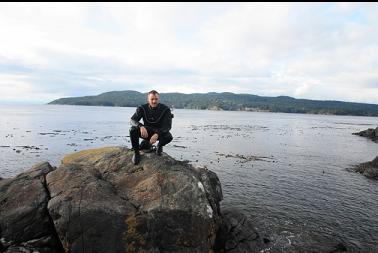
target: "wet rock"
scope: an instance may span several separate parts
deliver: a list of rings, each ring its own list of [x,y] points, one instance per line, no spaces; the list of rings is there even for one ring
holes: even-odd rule
[[[335,238],[332,238],[328,236],[320,235],[312,235],[312,241],[314,241],[314,242],[313,246],[312,244],[310,250],[304,251],[305,252],[317,252],[332,253],[351,252],[355,252],[353,251],[348,251],[347,247],[346,247],[344,242],[336,241],[335,242]]]
[[[49,132],[42,132],[37,134],[42,135],[57,135],[60,133],[52,132],[53,133]]]
[[[355,171],[360,173],[369,178],[376,179],[378,179],[378,155],[375,159],[369,162],[358,164],[360,165],[355,166]]]
[[[175,147],[182,148],[186,148],[188,147],[177,145],[173,145]]]
[[[33,149],[38,150],[41,148],[34,146],[22,145],[24,146],[14,146],[17,147],[29,150],[29,149]]]
[[[272,161],[273,157],[257,156],[251,155],[247,156],[240,154],[234,154],[236,155],[230,154],[226,154],[220,153],[216,151],[215,153],[219,156],[227,158],[233,158],[237,159],[237,163],[244,163],[252,161],[263,161],[270,162],[274,162],[276,161]]]
[[[373,129],[375,128],[370,128],[366,130],[360,131],[362,132],[352,133],[355,135],[360,135],[358,136],[366,137],[378,143],[378,126],[377,128]]]
[[[347,250],[347,249],[344,244],[340,243],[339,243],[334,247],[335,248],[328,252],[331,253],[342,252],[346,252]]]
[[[49,163],[45,162],[34,166],[29,170],[11,179],[5,179],[0,181],[0,226],[1,242],[3,249],[7,252],[26,252],[36,250],[38,251],[44,248],[58,249],[59,242],[58,238],[53,234],[55,230],[47,209],[47,205],[49,198],[49,194],[46,188],[45,175],[53,170]],[[53,250],[52,252],[60,252]]]
[[[218,233],[217,241],[215,251],[218,252],[240,253],[253,252],[260,252],[263,248],[263,241],[254,227],[251,221],[242,213],[236,209],[227,209],[222,211],[222,223],[220,229]]]

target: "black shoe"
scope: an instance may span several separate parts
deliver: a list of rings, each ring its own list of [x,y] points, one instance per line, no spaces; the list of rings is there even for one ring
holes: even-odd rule
[[[132,161],[135,166],[136,165],[140,162],[140,155],[139,150],[135,151],[134,152],[134,156],[133,154]]]
[[[152,146],[150,142],[146,140],[143,140],[140,145],[139,148],[141,150],[150,150]]]
[[[156,150],[156,154],[160,156],[162,155],[163,147],[164,146],[162,146],[159,144],[158,143]]]

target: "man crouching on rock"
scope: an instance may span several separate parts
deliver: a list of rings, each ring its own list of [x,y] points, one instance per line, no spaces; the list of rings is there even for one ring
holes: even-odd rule
[[[131,118],[131,122],[130,137],[134,153],[132,161],[136,166],[140,161],[140,154],[139,150],[144,149],[150,150],[153,144],[159,141],[156,150],[156,154],[160,156],[162,154],[163,146],[171,142],[173,138],[169,131],[171,128],[173,115],[172,115],[169,107],[163,104],[159,103],[159,92],[153,90],[148,93],[148,103],[137,107],[136,111]],[[144,139],[139,146],[139,137]],[[143,124],[139,122],[142,117],[143,119]]]

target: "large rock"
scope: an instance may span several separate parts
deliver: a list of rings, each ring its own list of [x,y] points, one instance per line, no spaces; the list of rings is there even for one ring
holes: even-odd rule
[[[215,174],[205,169],[195,169],[186,163],[177,161],[166,155],[159,157],[152,154],[143,154],[141,162],[137,167],[131,163],[132,152],[122,148],[104,148],[75,153],[64,158],[60,167],[47,175],[47,184],[51,194],[48,208],[60,239],[66,252],[199,252],[212,252],[220,222],[220,216],[219,203],[222,198],[222,194],[219,180]]]
[[[54,169],[47,163],[42,163],[36,165],[29,170],[12,179],[4,179],[0,181],[0,251],[15,252],[32,252],[33,250],[41,252],[60,252],[61,248],[60,243],[56,235],[52,221],[47,210],[47,206],[49,198],[49,194],[46,187],[45,175]]]
[[[38,164],[28,171],[12,179],[1,179],[0,184],[0,252],[12,253],[25,252],[97,252],[101,253],[126,252],[205,252],[256,252],[260,250],[261,240],[246,217],[234,211],[220,212],[220,202],[223,197],[220,183],[216,174],[204,168],[195,168],[187,163],[178,161],[165,154],[161,157],[151,153],[142,154],[141,164],[135,166],[131,163],[132,151],[122,147],[109,147],[82,151],[67,156],[62,160],[62,164],[56,169],[45,163]]]
[[[373,160],[369,162],[363,163],[362,163],[356,166],[355,169],[357,172],[361,173],[365,176],[369,178],[376,179],[378,179],[378,156]]]

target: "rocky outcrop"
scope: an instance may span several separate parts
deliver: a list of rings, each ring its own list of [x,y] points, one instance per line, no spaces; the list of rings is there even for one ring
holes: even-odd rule
[[[360,164],[355,167],[355,171],[356,171],[363,174],[365,176],[369,178],[376,179],[378,179],[378,155],[375,159],[369,162],[363,163]]]
[[[118,147],[93,151],[84,151],[66,157],[59,169],[47,175],[47,183],[51,193],[51,198],[48,207],[65,250],[82,251],[83,249],[96,252],[139,252],[143,251],[150,252],[158,251],[171,252],[207,252],[213,247],[220,217],[219,212],[219,203],[222,198],[219,181],[213,173],[203,169],[197,170],[185,163],[179,162],[167,156],[160,160],[153,154],[145,154],[139,166],[135,166],[130,163],[132,152],[126,152]]]
[[[354,133],[352,134],[358,135],[364,137],[366,137],[378,143],[378,126],[377,128],[373,129],[375,128],[370,128],[366,130],[361,131],[361,132]]]
[[[46,182],[45,175],[54,169],[47,163],[42,163],[36,165],[29,170],[12,179],[4,179],[0,181],[0,249],[7,252],[32,252],[33,250],[41,252],[61,252],[61,246],[51,219],[47,209],[48,202],[50,198],[46,186]]]
[[[143,153],[141,163],[136,166],[131,163],[132,151],[121,147],[109,147],[78,152],[67,156],[62,160],[62,164],[56,169],[45,163],[40,164],[12,179],[4,179],[0,181],[0,252],[151,252],[252,252],[260,246],[259,237],[245,217],[221,213],[220,202],[223,197],[220,183],[216,174],[204,168],[195,168],[187,163],[176,160],[165,154],[160,157],[152,153]]]

